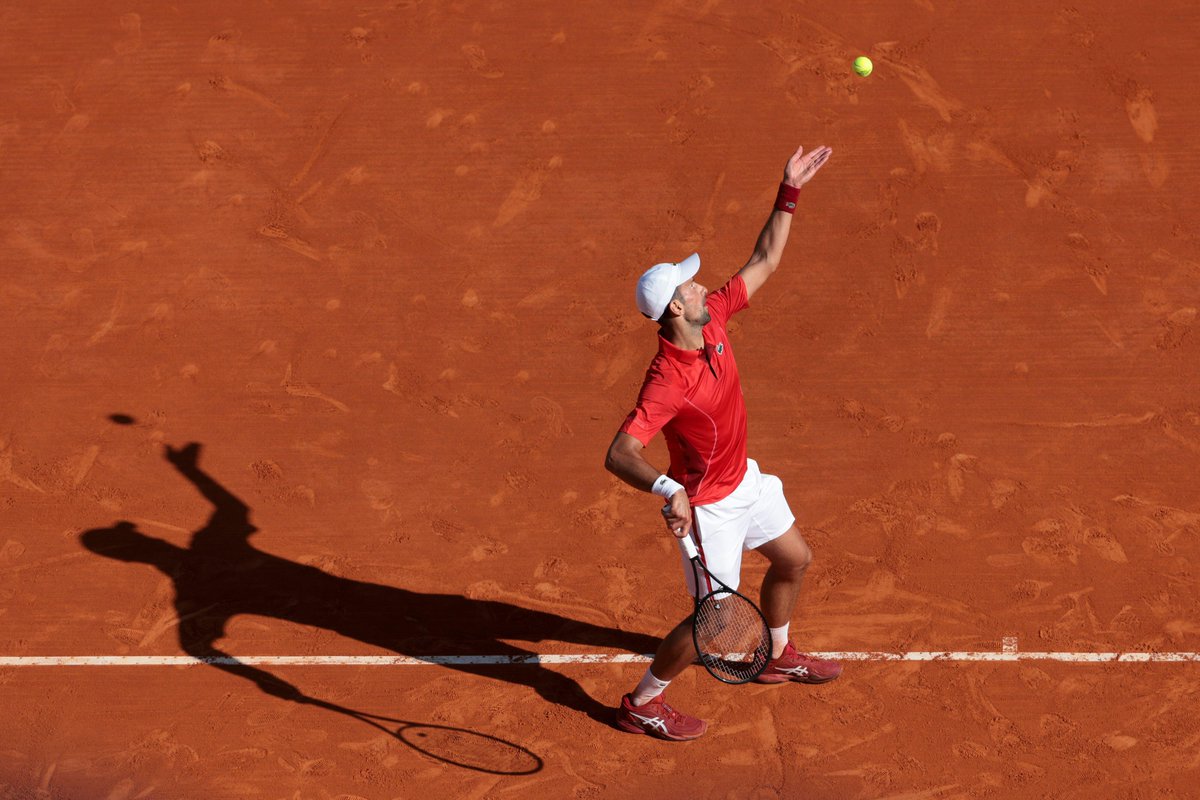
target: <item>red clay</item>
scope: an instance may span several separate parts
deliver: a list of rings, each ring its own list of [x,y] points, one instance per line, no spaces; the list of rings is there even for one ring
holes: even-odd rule
[[[655,343],[633,305],[633,281],[648,265],[699,250],[711,288],[743,264],[769,210],[783,163],[797,144],[833,146],[835,155],[803,193],[784,264],[732,328],[749,408],[751,456],[779,477],[816,556],[793,631],[808,650],[994,650],[1011,635],[1025,651],[1197,650],[1200,436],[1197,122],[1193,3],[956,5],[924,0],[822,9],[801,4],[458,4],[136,6],[100,2],[61,8],[26,3],[1,12],[0,249],[0,655],[179,655],[189,648],[250,655],[643,652],[689,607],[655,503],[605,474],[603,451],[630,407]],[[1200,689],[1195,664],[853,663],[829,686],[724,687],[694,669],[670,687],[671,702],[712,722],[705,738],[679,746],[621,733],[601,720],[640,675],[641,665],[264,668],[266,675],[213,666],[0,669],[0,798],[738,797],[869,798],[1188,796],[1200,767]],[[204,478],[168,463],[163,448],[195,441]],[[853,75],[850,61],[865,52],[876,64],[869,79]],[[197,489],[227,491],[218,519]],[[406,720],[378,728],[346,709]],[[744,585],[755,586],[763,564],[749,558]]]

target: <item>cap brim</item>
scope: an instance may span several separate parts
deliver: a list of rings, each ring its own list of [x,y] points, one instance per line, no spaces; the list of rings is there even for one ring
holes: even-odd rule
[[[678,262],[679,274],[678,286],[690,280],[697,274],[700,268],[700,258],[698,253],[694,253],[679,263]]]

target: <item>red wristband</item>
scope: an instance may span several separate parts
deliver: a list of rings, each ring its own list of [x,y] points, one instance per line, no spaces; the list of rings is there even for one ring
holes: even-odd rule
[[[781,182],[774,207],[777,210],[783,211],[789,214],[794,213],[796,206],[796,202],[799,196],[800,189]]]

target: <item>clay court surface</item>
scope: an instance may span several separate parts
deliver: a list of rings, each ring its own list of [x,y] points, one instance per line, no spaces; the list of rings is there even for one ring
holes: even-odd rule
[[[744,798],[1187,797],[1200,785],[1200,663],[854,660],[831,685],[726,687],[694,668],[668,690],[674,704],[713,723],[705,739],[675,746],[613,730],[608,714],[645,668],[613,657],[643,654],[690,606],[656,504],[603,471],[604,450],[631,405],[656,342],[632,303],[634,280],[650,264],[701,252],[700,280],[714,290],[747,260],[794,146],[831,145],[834,156],[804,191],[782,267],[731,327],[750,415],[750,456],[781,479],[815,557],[792,633],[801,649],[858,653],[1195,653],[1200,643],[1200,332],[1197,9],[1193,3],[948,3],[494,2],[111,4],[10,4],[0,9],[0,658],[0,798]],[[129,665],[128,657],[328,657],[330,664]],[[454,664],[450,656],[596,655],[598,663]],[[47,656],[98,657],[106,666],[33,666]],[[371,665],[359,657],[433,657],[436,663]],[[859,53],[877,65],[866,80],[849,71]],[[743,584],[756,587],[765,565],[749,557]],[[372,725],[350,710],[403,720]],[[661,438],[648,455],[665,467]]]

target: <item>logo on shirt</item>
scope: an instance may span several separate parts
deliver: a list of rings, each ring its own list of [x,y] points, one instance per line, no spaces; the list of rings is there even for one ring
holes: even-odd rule
[[[724,351],[724,342],[718,344],[716,348],[717,355],[722,355]]]

